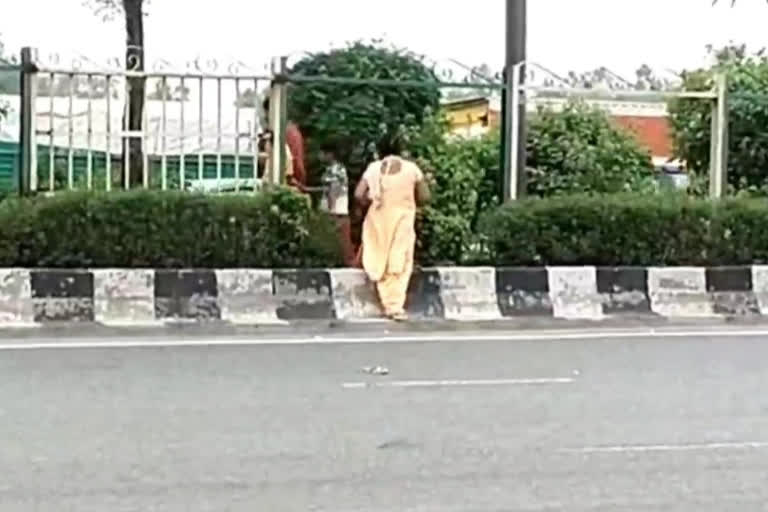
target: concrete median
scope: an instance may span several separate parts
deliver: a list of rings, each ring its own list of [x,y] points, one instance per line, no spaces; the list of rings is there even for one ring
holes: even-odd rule
[[[0,269],[0,328],[65,323],[93,323],[111,326],[149,326],[173,322],[228,323],[235,325],[266,325],[305,321],[332,321],[361,322],[381,319],[375,288],[358,269],[302,269],[298,270],[242,269],[96,269],[92,270],[22,269]],[[651,267],[579,267],[501,268],[446,267],[422,269],[414,274],[409,290],[407,308],[414,321],[441,320],[463,322],[481,322],[526,317],[591,320],[628,317],[702,318],[757,317],[768,313],[768,267],[760,266],[655,268]]]

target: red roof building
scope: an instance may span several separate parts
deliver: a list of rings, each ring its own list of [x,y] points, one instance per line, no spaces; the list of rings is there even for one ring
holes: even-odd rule
[[[662,102],[637,102],[590,100],[588,104],[606,111],[617,124],[633,134],[640,145],[648,149],[656,165],[660,165],[673,159],[673,142],[666,104]],[[499,124],[500,118],[499,112],[500,108],[498,100],[483,98],[471,98],[448,102],[444,104],[455,133],[470,136],[480,134]],[[556,110],[564,105],[566,100],[557,98],[544,98],[538,97],[529,104],[529,110],[534,111],[539,105],[546,105]]]

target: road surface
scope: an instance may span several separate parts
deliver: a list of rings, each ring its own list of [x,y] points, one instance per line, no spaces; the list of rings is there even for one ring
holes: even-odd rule
[[[17,350],[10,339],[0,346],[0,508],[3,512],[298,511],[444,512],[557,511],[757,511],[768,504],[768,342],[768,335],[617,336],[612,339],[587,334],[564,339],[557,335],[503,341],[497,333],[490,337],[467,335],[466,340],[372,344],[362,343],[94,348],[73,347]],[[360,370],[378,366],[384,376]]]

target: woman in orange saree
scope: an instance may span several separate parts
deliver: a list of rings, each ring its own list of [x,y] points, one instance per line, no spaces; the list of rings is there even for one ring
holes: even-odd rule
[[[398,321],[407,320],[405,305],[408,287],[414,264],[414,254],[416,238],[415,225],[417,205],[429,200],[429,190],[422,170],[413,162],[399,156],[398,148],[390,146],[388,151],[379,153],[389,155],[370,164],[364,173],[355,191],[355,198],[362,204],[370,204],[362,228],[362,265],[369,279],[376,284],[379,297],[386,317]]]

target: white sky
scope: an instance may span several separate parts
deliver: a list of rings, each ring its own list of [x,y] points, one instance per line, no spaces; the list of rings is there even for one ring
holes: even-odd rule
[[[504,0],[386,0],[151,0],[146,27],[146,42],[150,60],[160,58],[181,63],[197,55],[242,60],[256,66],[268,62],[270,56],[328,47],[331,43],[380,36],[441,61],[450,57],[472,66],[484,62],[500,67],[503,61],[504,24]],[[745,42],[756,49],[768,44],[768,5],[762,0],[739,0],[736,8],[730,9],[728,0],[721,0],[722,6],[712,7],[711,0],[529,0],[529,59],[559,72],[592,69],[602,64],[623,75],[630,75],[643,62],[658,70],[699,65],[703,60],[707,43]],[[0,36],[13,51],[23,45],[37,46],[41,53],[82,54],[99,60],[121,55],[124,38],[121,22],[101,23],[80,0],[5,0],[0,25]],[[290,21],[291,25],[281,25],[280,20]]]

